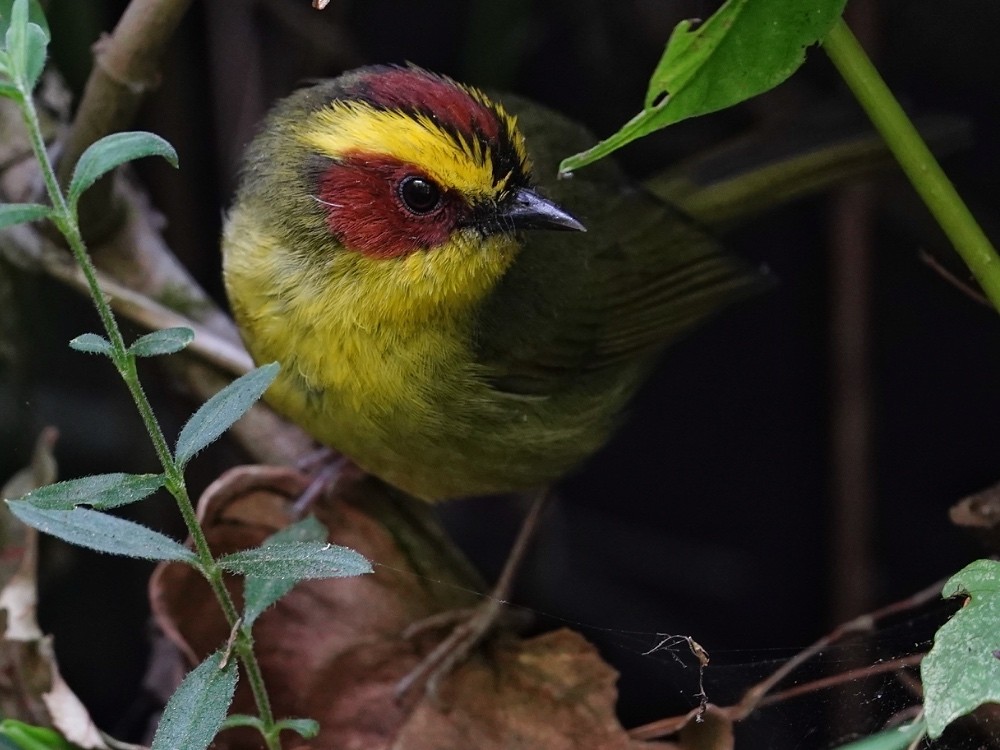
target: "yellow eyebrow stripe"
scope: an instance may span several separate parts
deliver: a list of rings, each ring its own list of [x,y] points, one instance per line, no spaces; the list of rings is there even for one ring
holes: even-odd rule
[[[385,155],[413,165],[444,188],[456,190],[467,196],[492,196],[496,191],[491,156],[488,148],[484,150],[478,142],[472,143],[457,139],[428,117],[375,108],[364,102],[336,102],[317,113],[299,127],[298,138],[313,149],[334,159],[345,154],[362,152]]]

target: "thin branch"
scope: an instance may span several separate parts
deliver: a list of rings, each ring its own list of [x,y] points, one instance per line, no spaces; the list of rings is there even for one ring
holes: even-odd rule
[[[738,703],[718,709],[733,722],[745,719],[759,707],[777,702],[777,696],[767,697],[777,685],[803,664],[838,641],[855,634],[873,631],[877,622],[891,616],[918,608],[940,596],[945,580],[943,579],[903,599],[845,622],[787,661],[769,677],[750,688]],[[649,740],[670,735],[682,728],[699,713],[701,709],[694,709],[686,714],[659,720],[630,730],[628,736],[638,740]],[[879,664],[848,672],[858,677],[892,670],[895,668]],[[839,676],[809,683],[816,691],[827,686],[827,682]],[[920,654],[884,664],[900,664],[900,669],[911,665],[904,660],[924,656]],[[787,691],[787,697],[802,694],[804,686]]]
[[[200,400],[209,398],[228,384],[231,375],[245,372],[251,362],[240,345],[231,322],[218,308],[197,307],[189,318],[150,297],[149,286],[162,290],[152,278],[143,278],[142,292],[126,286],[106,272],[98,272],[98,278],[102,291],[109,296],[114,309],[132,321],[151,328],[185,325],[196,331],[196,337],[189,351],[197,356],[172,357],[164,361],[178,381]],[[262,404],[258,404],[232,428],[234,434],[251,456],[264,463],[292,464],[315,444],[302,430],[286,421]],[[36,227],[21,225],[2,230],[0,248],[10,262],[27,270],[42,271],[78,290],[83,291],[82,276],[67,254]],[[176,262],[163,241],[140,217],[138,224],[145,226],[146,239],[139,243],[142,253],[163,257],[152,262],[155,266],[165,260]],[[197,293],[204,294],[190,277],[166,275],[165,280],[179,279],[189,286],[179,287],[181,296]],[[141,207],[135,207],[135,215],[141,215]]]
[[[823,48],[893,152],[911,183],[975,277],[993,306],[1000,309],[1000,257],[940,166],[842,18],[833,27],[823,43]]]
[[[758,705],[762,707],[782,702],[797,697],[858,680],[867,678],[881,674],[900,671],[910,667],[919,665],[924,657],[925,653],[918,653],[903,657],[849,670],[833,675],[798,685],[788,689],[770,694],[762,699]]]
[[[57,171],[60,184],[65,186],[80,155],[94,142],[107,135],[130,127],[140,104],[147,93],[158,85],[160,60],[165,49],[192,0],[131,0],[111,35],[100,40],[94,46],[95,64],[88,80],[74,121],[67,136]],[[112,178],[105,178],[93,187],[80,203],[80,222],[87,238],[101,238],[113,231],[121,219],[121,212],[114,206]]]
[[[838,622],[866,611],[877,603],[874,596],[875,496],[873,445],[872,322],[872,233],[879,197],[870,183],[845,185],[832,197],[829,216],[830,256],[830,370],[831,392],[830,447],[832,468],[832,515],[830,549],[831,589],[830,604],[831,622]],[[869,3],[852,6],[848,15],[869,47],[877,47],[878,34],[875,4]]]
[[[942,265],[937,259],[925,250],[920,250],[920,259],[945,280],[975,302],[992,309],[992,305],[986,296],[980,291],[968,283],[961,280],[957,276]]]
[[[195,338],[189,349],[206,361],[235,376],[240,376],[253,368],[253,363],[245,349],[219,336],[190,319],[159,303],[118,283],[103,273],[98,272],[98,279],[102,290],[108,297],[115,311],[146,328],[153,330],[181,326],[191,328],[195,333]],[[77,268],[66,263],[55,248],[47,247],[44,259],[46,269],[52,276],[82,292],[85,291],[85,281]]]
[[[773,688],[801,665],[838,641],[850,635],[871,632],[878,621],[890,616],[915,609],[940,596],[945,580],[941,580],[906,598],[845,622],[788,661],[772,675],[748,691],[737,705],[733,707],[733,718],[739,720],[747,717]]]

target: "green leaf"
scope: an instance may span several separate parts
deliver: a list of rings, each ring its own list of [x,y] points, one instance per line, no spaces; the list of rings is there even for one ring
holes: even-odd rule
[[[140,131],[114,133],[104,137],[91,145],[83,154],[76,165],[69,187],[67,196],[69,204],[74,207],[82,194],[106,173],[127,162],[149,156],[162,156],[175,168],[178,164],[177,154],[171,145],[164,139],[152,133]]]
[[[834,750],[906,750],[920,737],[927,732],[924,720],[918,720],[913,723],[885,730],[864,738],[839,746]]]
[[[76,337],[69,342],[70,348],[83,353],[99,354],[111,357],[113,349],[111,343],[104,337],[94,333],[85,333]]]
[[[0,229],[17,224],[42,220],[48,218],[51,214],[51,208],[40,204],[29,203],[27,204],[0,204]]]
[[[44,31],[37,25],[32,23],[28,25],[26,32],[25,47],[24,73],[25,86],[26,90],[33,90],[44,68],[46,59],[46,49],[48,41]]]
[[[285,578],[261,577],[251,575],[246,578],[244,589],[244,619],[245,627],[251,627],[260,614],[286,594],[301,580],[294,577]],[[305,519],[278,532],[267,539],[260,548],[265,549],[272,545],[290,542],[325,542],[328,531],[313,515]]]
[[[9,56],[9,63],[16,78],[23,72],[26,48],[26,37],[28,21],[28,5],[26,0],[14,0],[13,4],[4,18],[8,19],[4,37],[4,47]]]
[[[18,750],[71,750],[74,746],[70,743],[58,732],[49,728],[32,725],[12,719],[4,719],[0,724],[0,748]]]
[[[45,14],[38,0],[29,0],[28,4],[27,21],[38,25],[44,33],[47,41],[51,40],[51,35]],[[0,0],[0,39],[5,39],[9,28],[13,10],[14,0]]]
[[[277,722],[276,725],[280,731],[286,730],[295,732],[305,739],[310,739],[318,735],[320,727],[319,723],[312,719],[292,718],[290,719],[283,719]]]
[[[7,72],[15,85],[23,93],[30,91],[34,86],[44,66],[49,35],[46,29],[30,20],[30,8],[27,0],[16,0],[4,18],[9,20],[4,36],[5,47],[7,54]]]
[[[277,375],[280,367],[276,362],[258,368],[238,378],[203,404],[183,427],[177,441],[175,458],[180,465],[184,465],[200,451],[215,440],[250,409],[253,404],[262,396]]]
[[[51,484],[32,491],[18,499],[14,502],[25,502],[40,510],[60,510],[65,511],[84,504],[100,509],[106,509],[118,507],[144,499],[164,485],[164,477],[159,474],[149,474],[135,475],[120,473],[112,473],[85,477]]]
[[[171,354],[182,350],[188,346],[194,338],[194,332],[188,327],[175,327],[155,331],[140,337],[129,347],[129,351],[136,357],[151,357]]]
[[[233,573],[264,578],[288,578],[299,580],[355,576],[373,572],[371,564],[364,556],[348,548],[327,543],[290,541],[275,543],[226,555],[218,559],[218,565]]]
[[[203,750],[208,747],[222,726],[234,695],[238,674],[234,658],[229,660],[225,666],[221,666],[222,652],[217,652],[210,656],[185,677],[166,705],[153,739],[151,750]]]
[[[234,714],[226,717],[220,729],[227,729],[241,727],[247,727],[258,730],[262,734],[266,731],[263,722],[259,717],[243,714]]]
[[[929,736],[936,740],[951,722],[987,702],[1000,702],[1000,636],[997,631],[997,624],[1000,620],[1000,561],[979,560],[972,563],[951,578],[945,585],[942,592],[943,597],[962,595],[970,597],[964,606],[936,632],[933,647],[921,663],[921,675],[924,688],[924,712]]]
[[[674,29],[663,55],[650,81],[643,111],[623,126],[619,131],[590,149],[565,159],[560,165],[559,172],[565,174],[598,160],[637,138],[681,120],[726,108],[771,89],[789,77],[805,59],[805,48],[822,40],[842,13],[846,0],[729,0],[706,22],[693,31],[691,21],[683,21]]]
[[[194,563],[197,559],[194,553],[182,545],[166,536],[133,522],[93,510],[77,507],[71,510],[58,510],[40,509],[29,503],[8,500],[8,505],[14,515],[29,526],[73,544],[102,552],[148,560],[170,560]]]
[[[4,82],[0,82],[0,97],[12,99],[16,101],[22,101],[22,96],[17,87],[12,84]]]

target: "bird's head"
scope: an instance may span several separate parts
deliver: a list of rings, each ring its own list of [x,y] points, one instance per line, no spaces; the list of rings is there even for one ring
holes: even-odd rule
[[[281,229],[279,238],[298,258],[341,279],[365,277],[385,294],[400,295],[399,304],[420,304],[479,296],[495,284],[517,254],[519,229],[584,229],[576,219],[533,189],[527,150],[514,118],[481,91],[414,67],[377,66],[362,69],[295,94],[277,107],[248,155],[238,206],[251,201],[254,213],[270,215],[267,225]]]

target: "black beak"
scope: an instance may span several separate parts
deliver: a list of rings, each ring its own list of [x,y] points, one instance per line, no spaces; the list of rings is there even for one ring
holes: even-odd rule
[[[500,216],[508,221],[516,229],[545,229],[586,231],[585,226],[559,206],[528,188],[519,188],[499,209]]]

